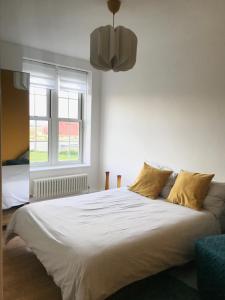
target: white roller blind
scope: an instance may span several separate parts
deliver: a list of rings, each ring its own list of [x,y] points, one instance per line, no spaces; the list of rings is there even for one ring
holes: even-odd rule
[[[24,59],[23,64],[23,71],[29,73],[30,73],[30,81],[31,85],[45,87],[49,89],[56,89],[57,87],[62,90],[71,90],[84,93],[87,89],[87,72],[66,68],[56,66]]]
[[[57,76],[56,69],[55,67],[50,65],[36,62],[27,60],[23,60],[23,71],[29,73],[30,73],[30,84],[36,86],[40,86],[45,87],[49,89],[55,89],[56,87],[56,80]]]
[[[87,86],[87,73],[82,71],[72,70],[64,68],[58,68],[59,84],[59,88],[63,90],[71,90],[79,92],[86,92]]]

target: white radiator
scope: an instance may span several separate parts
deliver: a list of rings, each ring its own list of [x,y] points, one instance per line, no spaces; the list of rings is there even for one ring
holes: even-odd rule
[[[33,182],[33,197],[37,200],[42,199],[55,198],[69,195],[78,194],[84,192],[88,190],[88,178],[87,174],[80,174],[78,175],[71,175],[56,177],[51,177],[38,179],[34,179]]]

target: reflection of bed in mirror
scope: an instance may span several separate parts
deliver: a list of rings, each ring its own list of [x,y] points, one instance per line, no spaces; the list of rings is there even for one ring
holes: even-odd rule
[[[13,207],[20,206],[28,202],[29,202],[29,165],[10,165],[8,166],[3,166],[2,169],[2,205],[3,209],[8,209]]]

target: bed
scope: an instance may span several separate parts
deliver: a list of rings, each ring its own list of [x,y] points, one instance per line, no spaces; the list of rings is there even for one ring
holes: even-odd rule
[[[169,203],[162,199],[152,200],[122,188],[74,197],[50,200],[36,203],[25,206],[16,211],[8,227],[6,237],[8,242],[15,235],[19,235],[33,251],[57,284],[61,288],[63,300],[103,300],[121,288],[133,282],[144,278],[174,266],[183,264],[193,259],[195,241],[202,237],[220,233],[220,225],[216,218],[209,211],[197,211]]]
[[[13,207],[20,206],[28,202],[29,202],[29,165],[9,165],[7,166],[3,166],[2,169],[2,203],[3,209],[8,209]]]

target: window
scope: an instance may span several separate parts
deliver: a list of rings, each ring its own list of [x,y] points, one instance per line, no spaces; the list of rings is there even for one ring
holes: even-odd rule
[[[31,163],[48,163],[49,159],[49,131],[50,113],[49,109],[50,105],[50,91],[45,88],[39,87],[35,87],[31,86],[30,89],[30,159]]]
[[[30,163],[34,166],[54,166],[58,165],[83,163],[83,114],[84,100],[86,95],[87,83],[87,74],[84,72],[42,64],[25,60],[24,63],[24,70],[30,73]]]
[[[80,139],[82,135],[80,133],[80,127],[82,127],[81,109],[82,103],[81,104],[82,95],[76,92],[66,91],[61,90],[59,93],[58,110],[58,161],[75,161],[79,160],[80,152]]]

